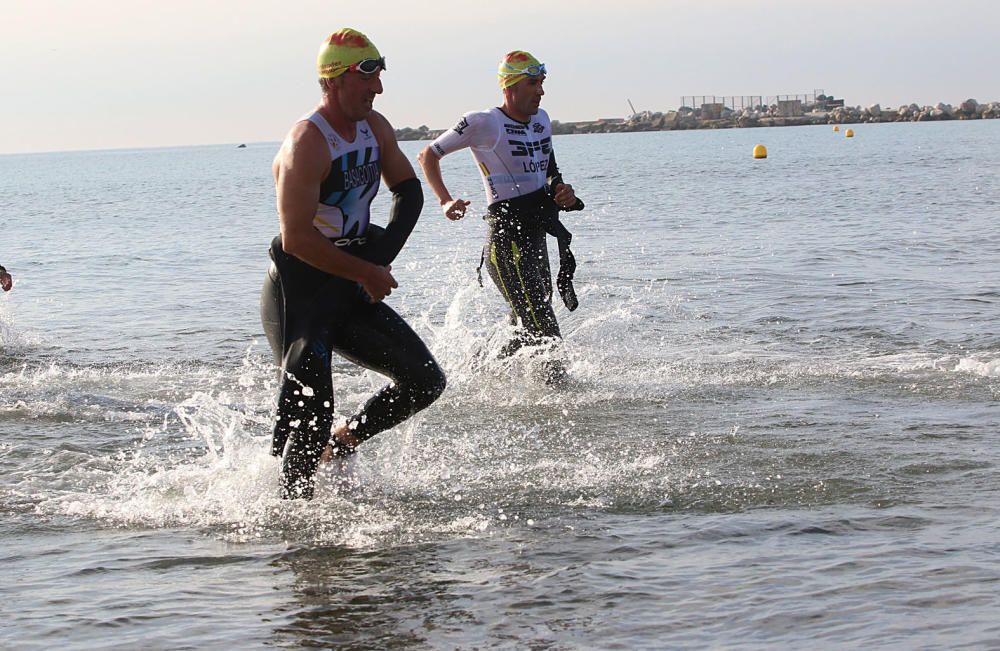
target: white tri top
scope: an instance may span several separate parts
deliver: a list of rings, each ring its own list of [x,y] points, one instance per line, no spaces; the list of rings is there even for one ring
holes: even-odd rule
[[[353,142],[348,142],[339,136],[320,113],[315,112],[304,117],[319,129],[327,141],[331,157],[331,167],[328,175],[321,185],[318,207],[313,222],[314,227],[329,239],[335,239],[336,244],[347,244],[350,239],[364,236],[369,226],[370,205],[380,186],[381,169],[378,142],[366,120],[358,121]]]
[[[432,143],[432,149],[439,158],[468,146],[482,174],[488,204],[529,194],[545,186],[551,151],[551,125],[547,113],[541,109],[525,124],[507,116],[499,107],[490,110],[466,113],[456,126],[446,131]]]

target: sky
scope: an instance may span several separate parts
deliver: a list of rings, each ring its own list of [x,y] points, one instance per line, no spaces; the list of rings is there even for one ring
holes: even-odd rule
[[[318,103],[314,56],[324,38],[338,27],[351,26],[367,34],[387,58],[383,92],[374,105],[395,126],[447,128],[467,111],[483,109],[501,102],[494,75],[499,58],[510,49],[526,49],[548,65],[544,106],[554,120],[577,121],[630,115],[629,100],[639,112],[677,109],[683,96],[810,94],[818,88],[853,105],[957,104],[968,98],[1000,102],[1000,3],[993,0],[699,0],[545,0],[538,3],[455,0],[342,2],[327,0],[0,0],[0,153],[8,153],[281,141],[291,124]]]

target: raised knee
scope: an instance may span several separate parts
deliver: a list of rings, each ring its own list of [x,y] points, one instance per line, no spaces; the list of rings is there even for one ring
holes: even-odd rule
[[[447,383],[446,376],[438,365],[432,361],[428,365],[416,384],[417,394],[421,409],[429,405],[439,398],[446,388]]]

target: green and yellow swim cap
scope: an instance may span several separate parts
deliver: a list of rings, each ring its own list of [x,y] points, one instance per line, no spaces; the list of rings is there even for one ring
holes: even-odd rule
[[[505,55],[499,65],[497,74],[500,87],[504,89],[514,85],[527,76],[534,77],[546,74],[545,66],[527,51],[515,50]]]
[[[317,57],[317,71],[320,78],[335,78],[346,72],[349,66],[367,60],[376,60],[381,58],[379,51],[371,41],[362,33],[350,28],[341,28],[330,35],[322,44]]]

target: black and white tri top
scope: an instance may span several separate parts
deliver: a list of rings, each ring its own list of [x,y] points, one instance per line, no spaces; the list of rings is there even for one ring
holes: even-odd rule
[[[445,132],[432,143],[432,149],[439,158],[469,146],[482,175],[488,204],[529,194],[545,187],[552,152],[550,119],[542,108],[525,124],[508,116],[498,107],[490,110],[466,113],[456,126]]]
[[[330,173],[322,183],[317,211],[313,221],[314,227],[329,239],[338,240],[334,243],[349,243],[350,239],[364,236],[368,228],[370,219],[370,204],[380,188],[381,168],[377,140],[367,120],[358,121],[353,142],[348,142],[339,136],[319,112],[315,112],[303,118],[316,126],[322,133],[327,141],[331,157]]]

